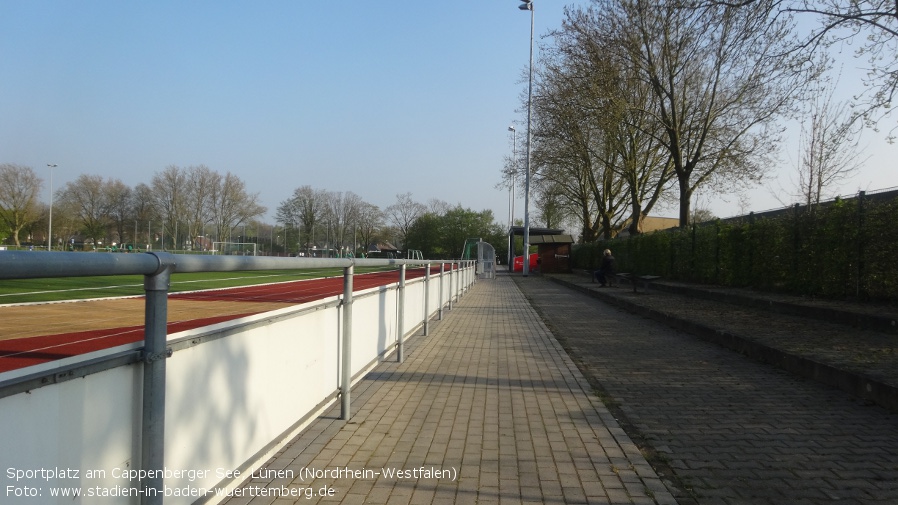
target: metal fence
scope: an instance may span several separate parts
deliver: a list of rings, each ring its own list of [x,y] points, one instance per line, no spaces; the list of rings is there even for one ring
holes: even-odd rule
[[[49,371],[21,374],[11,379],[0,381],[0,398],[9,396],[106,370],[132,364],[142,364],[142,407],[139,437],[140,469],[162,469],[165,465],[164,454],[166,359],[172,355],[172,345],[167,340],[167,300],[172,273],[343,268],[343,293],[338,303],[342,310],[339,394],[342,419],[350,419],[350,396],[351,380],[350,353],[352,337],[353,280],[355,267],[397,267],[399,274],[398,289],[401,297],[405,284],[406,266],[426,266],[425,286],[430,282],[430,265],[440,265],[439,318],[445,305],[451,306],[454,292],[458,296],[474,282],[474,262],[382,259],[334,259],[175,255],[163,252],[137,254],[4,251],[0,253],[0,279],[16,279],[121,275],[143,275],[146,295],[144,337],[143,345],[138,348],[66,365]],[[139,482],[146,492],[142,494],[141,503],[162,504],[163,477],[158,473],[151,472]],[[400,297],[398,324],[397,360],[403,361],[403,320],[404,301]],[[430,290],[425,287],[423,332],[428,333]],[[444,272],[449,274],[449,297],[444,301],[442,284]]]

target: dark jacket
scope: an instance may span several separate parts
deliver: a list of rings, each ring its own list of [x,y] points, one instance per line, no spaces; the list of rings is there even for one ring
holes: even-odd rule
[[[614,271],[614,257],[610,255],[603,257],[599,270],[601,272],[604,274],[612,274]]]

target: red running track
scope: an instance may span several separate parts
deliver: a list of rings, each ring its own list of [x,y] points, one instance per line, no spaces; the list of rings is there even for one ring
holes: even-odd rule
[[[0,373],[135,342],[141,342],[144,337],[144,325],[84,331],[0,341]],[[218,301],[247,302],[247,312],[168,323],[167,330],[170,334],[261,313],[266,310],[253,310],[252,302],[271,302],[300,304],[343,294],[343,277],[333,277],[274,284],[169,295],[170,300]],[[359,291],[398,282],[398,271],[390,271],[370,274],[358,274],[353,277],[353,292]],[[406,280],[424,277],[425,268],[407,269]],[[431,275],[439,275],[439,267],[431,267]],[[72,305],[77,308],[77,301]]]

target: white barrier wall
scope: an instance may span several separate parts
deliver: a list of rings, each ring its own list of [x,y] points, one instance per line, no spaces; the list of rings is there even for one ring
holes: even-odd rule
[[[398,337],[398,327],[396,317],[398,302],[397,297],[398,291],[394,285],[389,288],[376,288],[355,294],[352,309],[352,330],[353,338],[351,344],[351,375],[355,376],[377,357],[383,354],[387,349],[393,350]]]
[[[215,488],[238,481],[237,471],[245,475],[277,449],[277,440],[296,432],[337,398],[340,379],[342,309],[336,296],[332,298],[170,335],[169,343],[180,347],[166,362],[165,470],[166,504],[184,504],[214,499]],[[131,475],[139,466],[143,365],[134,363],[0,399],[0,468],[3,472],[0,503],[134,503],[140,503],[140,496],[126,496],[140,488],[139,475]],[[398,286],[394,284],[353,294],[351,358],[352,376],[356,376],[394,350],[398,337]],[[404,330],[408,334],[440,310],[440,277],[431,277],[429,305],[424,311],[424,278],[405,283]],[[441,301],[446,305],[451,295],[447,272]],[[455,273],[454,288],[461,278]],[[101,499],[90,494],[113,496]]]
[[[263,450],[272,440],[288,431],[290,427],[339,388],[339,355],[340,318],[338,307],[332,307],[289,318],[275,319],[297,311],[291,308],[233,321],[237,324],[258,320],[275,320],[207,343],[176,352],[167,362],[165,460],[169,468],[208,472],[200,478],[190,475],[166,479],[166,486],[209,489],[240,468],[247,459]],[[334,302],[334,298],[319,303]],[[178,336],[190,336],[189,331]]]
[[[132,468],[133,457],[139,450],[136,443],[141,399],[141,369],[136,366],[125,366],[0,399],[0,468],[3,472],[0,491],[0,503],[92,503],[91,499],[51,498],[52,487],[61,490],[71,487],[86,492],[89,486],[111,489],[128,483],[111,475],[117,470]],[[134,500],[121,503],[138,503]]]

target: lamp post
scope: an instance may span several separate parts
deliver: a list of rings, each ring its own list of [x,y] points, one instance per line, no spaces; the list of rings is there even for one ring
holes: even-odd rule
[[[52,250],[52,221],[53,199],[53,185],[52,180],[53,168],[57,167],[57,164],[47,164],[50,170],[50,183],[49,187],[50,191],[49,218],[48,232],[47,245],[48,251]]]
[[[508,266],[510,273],[513,269],[513,265],[514,253],[513,249],[514,243],[514,235],[512,232],[512,228],[514,224],[514,198],[516,179],[516,130],[514,125],[510,125],[507,129],[513,133],[513,162],[512,169],[509,175],[511,176],[509,212],[509,233],[508,256]]]
[[[530,257],[529,253],[530,239],[529,201],[530,185],[531,147],[532,140],[531,121],[532,99],[533,51],[534,15],[534,8],[532,0],[522,0],[523,3],[519,7],[520,10],[525,10],[530,11],[531,15],[530,46],[530,55],[528,85],[527,139],[527,158],[525,170],[524,221],[524,239],[523,276],[528,277],[530,268]]]

